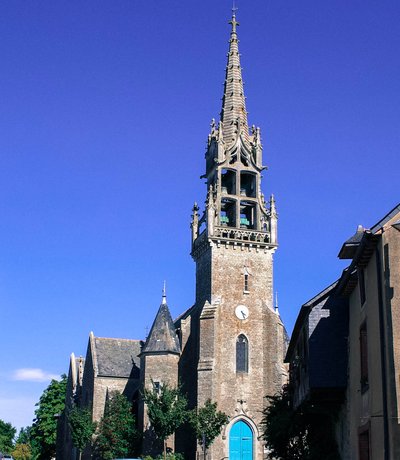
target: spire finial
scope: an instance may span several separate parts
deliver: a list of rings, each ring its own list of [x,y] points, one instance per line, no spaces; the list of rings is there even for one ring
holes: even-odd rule
[[[276,204],[275,198],[273,194],[271,194],[270,201],[270,213],[272,217],[277,217],[277,213]]]
[[[166,297],[166,281],[164,280],[163,288],[162,293],[162,303],[164,306],[167,302]]]
[[[238,9],[236,6],[235,1],[236,0],[233,0],[232,13],[232,20],[229,22],[232,26],[232,33],[236,33],[236,29],[239,24],[236,20],[236,13]]]
[[[278,293],[276,290],[275,296],[276,294],[275,307],[275,313],[279,315],[278,302]]]

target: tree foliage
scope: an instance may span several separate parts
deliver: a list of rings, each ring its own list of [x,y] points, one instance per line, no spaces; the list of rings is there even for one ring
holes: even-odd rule
[[[190,417],[190,422],[195,431],[198,442],[207,450],[221,432],[222,427],[228,423],[228,416],[224,413],[217,410],[217,404],[209,399],[205,402],[204,406],[192,411]]]
[[[16,444],[29,444],[31,436],[30,435],[32,426],[28,426],[26,427],[22,427],[20,430],[16,439]]]
[[[36,405],[38,407],[35,412],[35,417],[30,434],[35,458],[39,460],[47,460],[50,458],[55,457],[56,447],[57,423],[57,416],[63,412],[65,404],[66,388],[67,379],[66,375],[62,375],[60,381],[52,380],[50,384],[44,391],[39,401]]]
[[[31,460],[33,456],[31,445],[31,426],[21,428],[16,439],[15,443],[15,447],[11,453],[15,460]]]
[[[13,451],[12,450],[12,455],[15,460],[30,460],[32,457],[32,452],[31,447],[29,443],[19,443],[17,442]]]
[[[90,444],[93,435],[96,429],[96,423],[92,421],[92,415],[90,409],[86,408],[81,408],[75,405],[67,414],[68,423],[71,431],[71,436],[73,444],[79,451],[80,453],[84,450],[86,446]]]
[[[165,460],[183,460],[185,459],[183,455],[179,453],[167,453],[166,456]],[[143,456],[143,460],[163,460],[165,456],[161,455],[156,456],[158,457],[153,458],[152,456],[148,455],[144,457]]]
[[[95,446],[96,453],[104,460],[110,460],[114,458],[126,458],[134,453],[137,436],[137,432],[135,424],[135,418],[132,412],[132,405],[125,396],[118,392],[114,392],[106,402],[104,415],[99,425]]]
[[[13,447],[13,442],[16,432],[16,428],[13,427],[11,423],[4,422],[3,420],[0,420],[0,451],[4,453],[10,453]]]
[[[302,429],[301,425],[298,427],[298,421],[291,406],[290,393],[285,387],[281,393],[273,396],[267,396],[268,405],[264,410],[262,423],[264,427],[264,432],[263,436],[273,457],[284,460],[298,460],[307,458],[308,452],[306,441],[306,428]]]
[[[334,433],[335,412],[333,408],[311,403],[307,401],[295,409],[292,406],[289,387],[285,387],[280,394],[273,396],[267,396],[268,404],[263,413],[264,438],[272,456],[280,460],[340,460]]]
[[[184,423],[188,416],[187,407],[187,399],[182,395],[180,387],[175,388],[171,387],[167,384],[160,386],[158,393],[154,388],[154,384],[152,390],[144,389],[143,398],[147,406],[147,411],[150,422],[155,434],[164,444],[164,459],[166,455],[166,439],[170,436]]]

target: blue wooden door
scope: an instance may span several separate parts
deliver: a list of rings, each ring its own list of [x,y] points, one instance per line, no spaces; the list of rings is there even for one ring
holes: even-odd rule
[[[229,460],[253,460],[253,434],[251,429],[248,424],[241,420],[235,423],[232,427],[230,431],[229,446]]]

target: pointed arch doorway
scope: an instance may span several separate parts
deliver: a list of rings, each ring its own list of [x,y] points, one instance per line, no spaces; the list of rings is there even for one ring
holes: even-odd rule
[[[232,427],[230,431],[229,438],[229,460],[253,460],[253,432],[249,425],[242,420],[238,420]]]

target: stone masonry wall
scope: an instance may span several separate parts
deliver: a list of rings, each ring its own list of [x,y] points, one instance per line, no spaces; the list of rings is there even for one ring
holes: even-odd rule
[[[227,413],[231,420],[223,435],[218,438],[212,446],[210,454],[213,460],[229,457],[229,430],[236,420],[242,419],[248,423],[253,430],[254,440],[254,460],[261,460],[264,456],[262,441],[256,441],[260,433],[261,412],[265,403],[265,394],[275,394],[281,387],[285,374],[283,362],[284,347],[283,340],[283,324],[273,308],[273,250],[259,250],[229,245],[214,246],[210,248],[211,262],[211,301],[209,306],[204,307],[200,324],[200,355],[198,379],[198,404],[202,405],[207,398],[217,401],[219,409]],[[236,373],[236,341],[240,334],[245,334],[249,345],[249,364],[248,373]],[[244,320],[237,319],[234,309],[239,305],[245,305],[249,310],[249,317]],[[249,274],[249,291],[245,291],[244,279],[245,271]],[[207,298],[207,293],[199,293],[198,298]]]
[[[212,277],[211,273],[212,269],[211,250],[208,250],[200,256],[196,261],[196,305],[202,307],[206,300],[211,301],[211,287]]]
[[[141,367],[143,379],[143,386],[148,389],[153,389],[152,381],[162,384],[167,384],[171,387],[177,387],[178,383],[178,369],[179,355],[170,353],[159,353],[155,354],[149,354],[141,357]],[[151,428],[147,413],[146,406],[142,406],[141,410],[143,431],[143,453],[153,455],[158,453],[162,450],[162,446],[157,441]],[[175,443],[174,436],[170,436],[167,440],[168,447],[175,448]]]
[[[393,220],[389,222],[383,234],[381,253],[383,277],[383,291],[386,321],[385,329],[388,335],[386,339],[388,344],[387,355],[388,383],[389,425],[389,431],[391,451],[390,454],[391,458],[400,458],[400,428],[399,419],[400,397],[400,286],[400,232],[390,225],[398,220],[399,214]]]
[[[104,413],[105,406],[107,394],[111,395],[111,393],[117,391],[123,393],[128,382],[127,378],[100,377],[99,377],[94,379],[93,404],[93,421],[100,421]]]

